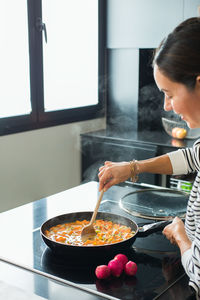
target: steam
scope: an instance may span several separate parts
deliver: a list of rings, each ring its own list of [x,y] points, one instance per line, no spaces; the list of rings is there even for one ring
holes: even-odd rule
[[[163,93],[160,92],[155,83],[151,83],[151,84],[146,85],[140,89],[139,94],[139,105],[138,109],[139,125],[139,129],[156,130],[162,128],[161,117],[162,117],[164,100],[163,99]]]
[[[83,182],[92,181],[98,181],[98,173],[99,167],[103,165],[104,163],[103,159],[98,161],[90,165],[83,173]]]

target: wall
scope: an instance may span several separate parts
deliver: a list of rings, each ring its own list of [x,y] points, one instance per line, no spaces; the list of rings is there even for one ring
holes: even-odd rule
[[[177,25],[182,21],[190,17],[198,15],[198,6],[200,6],[200,0],[170,0],[166,1],[158,0],[108,0],[107,40],[108,66],[108,99],[107,118],[108,126],[122,130],[132,130],[137,131],[139,128],[138,120],[139,78],[139,49],[150,48],[156,48],[164,37]],[[152,116],[154,119],[154,111]]]
[[[105,128],[105,118],[58,126],[0,137],[0,212],[56,193],[80,184],[80,170],[81,166],[80,143],[80,133]]]
[[[72,187],[80,183],[80,133],[105,128],[105,119],[98,119],[84,122],[76,123],[48,128],[5,136],[0,137],[0,211],[2,211],[36,200]],[[181,20],[197,14],[197,6],[200,5],[200,0],[171,0],[167,1],[155,0],[108,0],[108,35],[107,46],[109,54],[110,64],[109,76],[110,84],[110,99],[118,110],[124,114],[125,107],[130,112],[131,118],[134,114],[137,103],[131,106],[132,100],[137,102],[138,88],[138,49],[141,47],[152,47],[157,46],[159,40]],[[126,99],[126,106],[120,104]],[[114,118],[111,114],[110,119]]]

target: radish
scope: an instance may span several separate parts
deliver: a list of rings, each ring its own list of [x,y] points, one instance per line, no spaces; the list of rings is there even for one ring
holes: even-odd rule
[[[122,263],[123,265],[124,267],[125,265],[128,261],[128,259],[126,255],[122,254],[118,254],[113,258],[116,259]]]
[[[137,265],[136,263],[132,261],[128,261],[125,266],[124,269],[125,273],[129,276],[134,276],[136,274],[137,270]]]
[[[100,265],[96,267],[95,272],[96,275],[98,279],[105,279],[109,277],[111,273],[110,268],[106,265]]]
[[[108,266],[110,270],[112,275],[116,277],[119,277],[123,271],[123,265],[119,260],[115,259],[111,260],[110,260],[108,264]]]

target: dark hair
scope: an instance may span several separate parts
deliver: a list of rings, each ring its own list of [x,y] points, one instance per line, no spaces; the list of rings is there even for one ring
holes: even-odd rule
[[[200,74],[200,17],[194,17],[184,21],[173,30],[161,43],[154,53],[153,66],[156,64],[162,73],[173,81],[181,83],[186,85],[188,89],[194,89],[196,81],[196,77]]]

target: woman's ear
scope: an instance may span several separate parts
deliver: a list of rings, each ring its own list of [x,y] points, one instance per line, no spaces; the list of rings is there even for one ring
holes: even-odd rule
[[[200,76],[199,74],[196,78],[196,84],[199,88],[200,86]]]
[[[200,96],[200,76],[199,74],[196,78],[195,90],[197,91]]]

